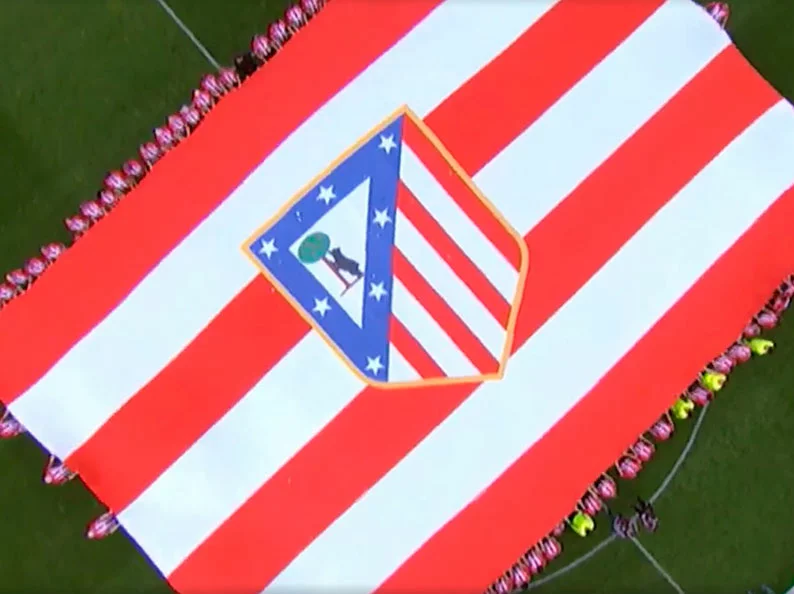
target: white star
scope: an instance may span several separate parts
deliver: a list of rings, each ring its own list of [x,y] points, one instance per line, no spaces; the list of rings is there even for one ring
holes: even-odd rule
[[[275,239],[266,240],[263,239],[259,251],[260,254],[264,254],[269,260],[272,256],[278,249],[275,245]]]
[[[381,362],[381,356],[374,357],[376,358],[367,357],[366,371],[372,372],[373,375],[377,375],[380,370],[384,368],[383,364]]]
[[[384,287],[384,282],[378,283],[370,283],[371,287],[368,296],[375,298],[375,300],[379,302],[387,293]]]
[[[394,135],[392,134],[388,136],[380,135],[380,140],[379,149],[383,149],[386,153],[388,155],[392,149],[398,147],[394,141]]]
[[[379,225],[383,229],[387,223],[392,222],[392,220],[388,213],[388,209],[380,210],[376,209],[374,218],[372,223]]]
[[[330,203],[336,196],[333,190],[333,185],[327,186],[329,187],[320,186],[320,192],[317,198],[318,201],[323,201],[327,205],[331,204]]]
[[[321,299],[314,298],[315,305],[312,311],[318,313],[320,317],[324,317],[325,313],[327,313],[331,308],[328,302],[328,297]]]

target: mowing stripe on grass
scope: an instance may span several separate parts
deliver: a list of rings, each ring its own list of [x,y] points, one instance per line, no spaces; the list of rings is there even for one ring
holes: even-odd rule
[[[185,34],[199,51],[216,70],[222,68],[214,57],[178,16],[168,4],[163,0],[156,0],[156,1],[166,13]]]
[[[636,538],[631,538],[633,543],[653,566],[662,577],[680,594],[686,594],[683,590],[664,568],[657,561],[642,545]]]

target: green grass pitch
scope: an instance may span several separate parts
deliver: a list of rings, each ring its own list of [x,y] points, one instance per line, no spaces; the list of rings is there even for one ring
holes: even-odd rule
[[[154,0],[13,0],[2,5],[0,39],[4,40],[0,69],[0,264],[7,270],[18,265],[44,242],[66,238],[60,221],[96,191],[105,172],[130,156],[161,120],[181,105],[210,65]],[[792,453],[794,449],[794,313],[776,331],[777,352],[740,368],[708,411],[690,454],[657,503],[661,531],[640,541],[683,591],[737,593],[766,584],[781,593],[794,577],[794,523]],[[169,592],[168,587],[127,539],[120,536],[91,543],[82,537],[85,526],[102,509],[78,481],[61,488],[47,488],[40,483],[45,454],[27,437],[0,444],[0,502],[4,511],[0,559],[2,589],[10,591]],[[733,0],[730,30],[739,48],[769,81],[787,97],[794,97],[794,3],[781,0]],[[170,0],[170,6],[216,58],[225,64],[284,7],[283,1],[251,0]],[[571,571],[535,590],[541,594],[572,592],[676,592],[632,543],[614,542]],[[656,459],[633,484],[620,484],[622,499],[653,493],[680,455],[695,420],[679,424],[674,439],[658,448]],[[586,540],[564,537],[565,554],[545,572],[559,571],[606,537],[608,522],[601,515],[597,532]]]

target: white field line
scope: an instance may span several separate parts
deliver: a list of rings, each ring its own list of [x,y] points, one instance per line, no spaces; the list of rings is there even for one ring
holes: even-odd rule
[[[155,0],[166,13],[191,41],[193,44],[199,51],[216,70],[220,69],[221,66],[211,53],[207,49],[198,39],[195,35],[184,23],[167,3],[165,0]]]
[[[670,575],[649,552],[643,546],[636,538],[630,539],[633,543],[653,566],[662,577],[675,589],[678,594],[685,594],[684,590],[680,587]]]

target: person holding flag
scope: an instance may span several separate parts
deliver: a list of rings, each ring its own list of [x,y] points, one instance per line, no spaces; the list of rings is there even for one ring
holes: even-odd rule
[[[22,425],[10,412],[6,407],[0,421],[0,439],[9,439],[19,435],[25,432],[25,429]]]
[[[597,495],[602,499],[614,499],[618,495],[617,485],[613,478],[607,474],[604,474],[594,483],[593,488]]]
[[[117,517],[111,512],[109,511],[102,514],[89,524],[86,533],[86,538],[93,540],[100,540],[106,538],[116,532],[120,526]]]
[[[514,589],[524,589],[529,583],[532,575],[529,567],[525,561],[521,560],[518,563],[514,564],[511,570],[511,575]]]
[[[618,474],[623,480],[632,480],[637,477],[638,474],[642,468],[642,463],[632,455],[627,453],[622,456],[615,464]]]
[[[50,455],[43,474],[43,482],[48,485],[59,486],[71,481],[77,476],[75,472],[68,468],[63,462],[53,455]]]
[[[727,375],[708,368],[700,375],[700,382],[702,386],[711,392],[715,393],[722,389],[727,379]]]
[[[714,1],[707,4],[705,8],[709,15],[725,30],[730,14],[730,9],[727,2]]]
[[[550,535],[542,539],[539,546],[548,563],[557,558],[562,553],[562,545],[554,536]]]
[[[777,326],[779,319],[777,315],[772,311],[765,308],[756,315],[755,321],[762,330],[772,330]]]
[[[512,587],[513,579],[511,574],[509,570],[508,570],[497,580],[493,587],[493,591],[497,594],[507,594],[512,591]]]
[[[22,294],[29,286],[32,279],[24,269],[20,268],[11,271],[5,275],[5,281],[15,287],[16,292]]]
[[[525,562],[529,569],[531,576],[534,576],[540,573],[544,568],[547,562],[538,545],[536,545],[530,549],[522,556],[521,561]]]
[[[11,301],[17,294],[17,292],[14,286],[7,282],[2,282],[0,285],[0,308]]]
[[[665,413],[648,431],[656,441],[667,441],[673,433],[675,428],[674,424],[668,413]]]
[[[753,338],[745,342],[750,349],[753,354],[758,356],[762,356],[767,354],[773,349],[775,345],[773,341],[767,339],[757,338]]]
[[[742,341],[737,341],[726,351],[726,355],[732,360],[735,366],[749,361],[752,355],[752,352],[749,346]]]
[[[715,358],[707,367],[707,369],[720,373],[726,376],[732,371],[734,366],[734,362],[731,358],[724,354]]]
[[[685,397],[691,401],[696,405],[700,407],[706,406],[713,398],[713,394],[697,382],[696,382],[685,392]]]
[[[31,283],[41,276],[47,267],[47,261],[41,257],[35,256],[25,261],[24,270],[31,279]]]
[[[568,521],[566,520],[573,531],[581,537],[586,537],[595,527],[595,523],[592,517],[582,511],[577,510]]]
[[[655,452],[655,446],[644,437],[640,436],[636,442],[630,447],[630,453],[643,464],[649,462],[652,458]]]
[[[680,420],[688,419],[695,406],[695,404],[685,396],[680,396],[671,408],[671,411],[675,417]]]
[[[52,242],[47,244],[46,244],[40,248],[40,253],[50,264],[56,260],[64,253],[66,246],[59,242]]]
[[[326,0],[300,0],[300,5],[303,12],[309,19],[316,15],[322,7]]]
[[[139,183],[144,176],[146,172],[144,165],[137,159],[128,159],[122,166],[122,172],[125,177],[125,180],[128,187],[133,187]]]
[[[578,508],[582,510],[590,516],[594,516],[598,514],[602,508],[602,503],[598,496],[588,491],[580,500],[577,505]]]

